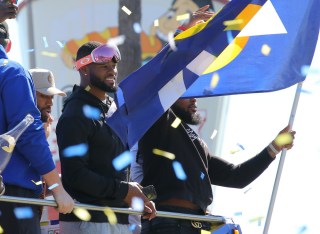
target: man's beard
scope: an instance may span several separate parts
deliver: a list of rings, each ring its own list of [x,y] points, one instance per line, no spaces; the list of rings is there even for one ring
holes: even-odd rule
[[[45,108],[41,109],[39,109],[41,114],[41,121],[44,123],[48,121],[48,116]]]
[[[110,87],[110,86],[106,84],[102,81],[95,75],[92,73],[90,73],[90,81],[91,85],[92,85],[98,88],[103,91],[112,93],[116,92],[118,87],[116,82],[113,87]]]
[[[176,115],[183,121],[188,124],[192,125],[196,125],[200,124],[201,120],[201,118],[200,114],[196,112],[197,113],[191,113],[187,111],[186,111],[177,105],[174,104],[171,108]]]

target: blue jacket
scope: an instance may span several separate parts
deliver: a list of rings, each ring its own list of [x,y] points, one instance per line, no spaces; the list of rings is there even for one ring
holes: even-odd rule
[[[36,182],[41,180],[41,176],[51,171],[55,168],[54,162],[47,142],[40,117],[40,113],[36,106],[36,98],[34,85],[30,74],[19,64],[8,59],[7,55],[3,47],[0,44],[0,135],[5,133],[13,128],[29,113],[34,117],[34,121],[20,137],[16,145],[9,162],[2,174],[5,184],[10,185],[14,185],[25,188],[31,189],[40,194],[42,190],[42,186],[36,185],[32,180]]]

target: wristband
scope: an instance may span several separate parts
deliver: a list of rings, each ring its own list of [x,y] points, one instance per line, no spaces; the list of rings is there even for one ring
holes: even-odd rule
[[[280,152],[281,151],[279,151],[274,147],[272,143],[270,143],[269,146],[268,146],[271,151],[276,155]]]

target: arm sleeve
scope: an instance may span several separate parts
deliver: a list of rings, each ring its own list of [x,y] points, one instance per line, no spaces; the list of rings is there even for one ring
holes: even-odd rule
[[[14,128],[27,114],[31,114],[34,118],[34,122],[30,125],[20,137],[17,142],[15,149],[21,155],[30,162],[31,166],[41,175],[45,174],[53,170],[55,167],[49,147],[48,142],[47,142],[40,118],[40,113],[36,106],[34,86],[31,79],[26,72],[10,77],[6,79],[2,96],[4,101],[5,117],[7,121],[8,131]]]
[[[56,133],[58,142],[62,173],[62,181],[66,183],[68,187],[70,187],[74,190],[99,198],[116,198],[124,199],[128,191],[128,185],[126,182],[100,175],[96,173],[91,169],[90,170],[88,163],[91,157],[95,157],[87,152],[82,156],[64,157],[63,151],[70,146],[75,146],[81,144],[89,145],[89,140],[90,131],[89,127],[91,123],[89,119],[76,117],[74,118],[61,118],[58,123]]]
[[[208,158],[209,170],[209,174],[212,184],[222,186],[236,188],[242,188],[246,186],[256,179],[256,178],[262,174],[265,169],[269,166],[274,159],[268,153],[266,147],[263,151],[254,157],[240,164],[235,165],[215,156],[211,156]]]

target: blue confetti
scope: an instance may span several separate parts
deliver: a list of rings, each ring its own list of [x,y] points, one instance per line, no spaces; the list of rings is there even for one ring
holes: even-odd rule
[[[131,163],[134,159],[134,155],[129,151],[125,151],[114,159],[113,160],[112,162],[115,169],[119,171],[130,165]]]
[[[205,176],[205,175],[202,171],[200,174],[200,178],[203,180]]]
[[[245,150],[244,146],[238,143],[236,144],[243,150]]]
[[[87,105],[84,105],[83,108],[83,112],[84,114],[87,118],[96,120],[100,119],[100,117],[101,111],[97,108]]]
[[[14,208],[14,213],[17,219],[29,219],[33,217],[33,215],[34,215],[32,210],[31,207],[18,207]]]
[[[239,212],[235,212],[234,215],[235,216],[242,216],[242,212],[240,210]]]
[[[57,41],[55,42],[62,48],[64,48],[65,44],[65,42]]]
[[[142,31],[142,29],[139,23],[137,23],[137,22],[133,24],[133,26],[135,33],[140,34]]]
[[[298,233],[296,234],[302,234],[307,230],[307,226],[301,226],[299,229]]]
[[[48,46],[47,38],[45,37],[43,37],[43,40],[45,48],[49,47]]]
[[[173,167],[176,175],[178,179],[182,180],[186,180],[187,178],[187,177],[180,162],[176,161],[173,162]]]
[[[129,226],[129,230],[133,232],[133,230],[134,232],[137,227],[137,225],[136,224],[132,224]]]
[[[232,31],[227,31],[226,34],[227,32],[227,36],[228,44],[231,44],[232,43],[234,39],[232,33]]]
[[[67,148],[63,150],[63,156],[65,157],[69,157],[82,156],[86,154],[88,150],[88,145],[84,143],[76,145],[75,145],[68,147]]]

